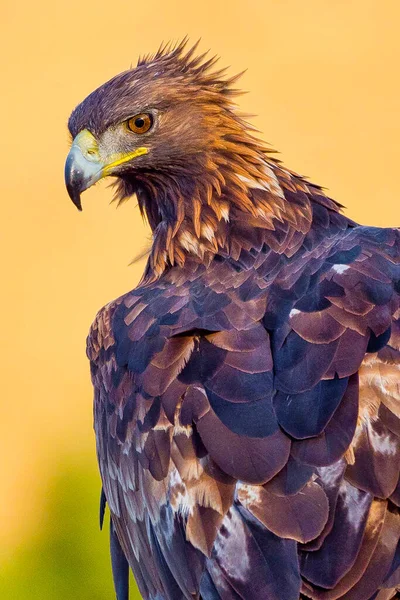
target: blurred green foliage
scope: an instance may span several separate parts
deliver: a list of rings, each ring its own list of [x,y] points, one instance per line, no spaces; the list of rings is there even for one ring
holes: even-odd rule
[[[35,537],[27,542],[23,549],[2,570],[0,582],[0,599],[5,600],[112,600],[116,597],[113,590],[108,542],[108,530],[109,516],[106,514],[103,532],[99,528],[99,510],[100,478],[90,465],[64,465],[51,480]],[[131,580],[131,600],[139,600],[141,596]]]

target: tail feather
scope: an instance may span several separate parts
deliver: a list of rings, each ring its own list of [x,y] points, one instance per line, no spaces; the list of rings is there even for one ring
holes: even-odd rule
[[[110,545],[112,568],[115,591],[117,600],[129,600],[129,565],[118,539],[112,522],[110,518]]]

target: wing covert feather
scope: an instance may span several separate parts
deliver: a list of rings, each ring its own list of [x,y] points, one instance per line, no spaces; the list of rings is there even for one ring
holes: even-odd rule
[[[95,425],[100,471],[116,534],[144,598],[151,600],[261,598],[297,600],[300,594],[320,600],[344,599],[365,600],[377,592],[373,585],[398,584],[397,570],[389,574],[400,535],[398,522],[400,453],[400,418],[399,233],[371,228],[344,229],[338,220],[336,234],[326,237],[313,230],[300,251],[286,254],[267,247],[263,253],[246,251],[233,260],[219,260],[205,270],[188,265],[184,275],[172,275],[127,294],[99,312],[87,342],[95,391]],[[323,216],[330,211],[321,204],[317,211],[321,223],[334,224]],[[243,552],[243,572],[234,559]],[[285,234],[285,244],[299,243]]]

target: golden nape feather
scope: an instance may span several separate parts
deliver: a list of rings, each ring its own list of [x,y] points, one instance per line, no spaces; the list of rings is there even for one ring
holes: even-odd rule
[[[400,231],[361,226],[343,215],[339,204],[326,196],[322,189],[282,166],[234,106],[236,76],[228,79],[223,70],[213,71],[216,60],[199,56],[183,42],[175,47],[166,46],[98,88],[73,111],[68,125],[73,141],[66,165],[66,186],[73,202],[81,209],[80,194],[103,176],[115,176],[117,200],[122,201],[134,195],[153,232],[152,247],[141,283],[136,288],[99,310],[86,343],[94,388],[94,421],[103,491],[101,505],[102,519],[107,502],[111,517],[111,554],[117,600],[128,600],[128,575],[130,567],[145,600],[338,600],[390,600],[400,588],[400,298]]]

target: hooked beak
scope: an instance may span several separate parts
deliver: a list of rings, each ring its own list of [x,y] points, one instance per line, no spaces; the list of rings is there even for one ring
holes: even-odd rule
[[[95,137],[87,130],[83,130],[78,134],[74,140],[70,151],[66,160],[65,169],[65,181],[68,193],[72,201],[79,210],[82,210],[80,197],[81,193],[92,185],[102,177],[102,170],[104,166],[99,159],[98,146]]]
[[[99,149],[97,141],[93,134],[88,130],[83,130],[75,137],[70,151],[67,157],[65,167],[65,181],[68,193],[72,201],[79,210],[82,210],[80,194],[102,178],[112,174],[112,169],[136,157],[148,153],[147,148],[138,148],[132,152],[125,154],[113,154],[106,163],[100,160]]]

